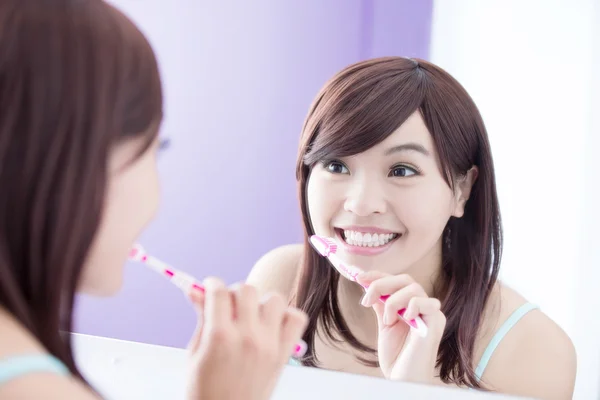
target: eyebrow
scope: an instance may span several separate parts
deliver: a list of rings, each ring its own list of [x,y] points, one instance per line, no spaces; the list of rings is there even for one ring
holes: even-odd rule
[[[430,155],[429,151],[423,146],[419,144],[415,143],[405,143],[407,144],[398,145],[390,148],[385,151],[386,156],[390,155],[394,153],[406,151],[415,151],[421,153],[426,156]]]

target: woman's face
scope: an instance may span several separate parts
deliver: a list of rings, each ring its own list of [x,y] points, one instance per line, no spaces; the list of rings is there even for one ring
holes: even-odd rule
[[[157,166],[158,139],[138,158],[139,150],[144,144],[145,138],[137,138],[119,145],[112,150],[109,161],[108,179],[103,216],[84,268],[80,290],[93,295],[112,295],[122,287],[123,271],[130,249],[143,230],[154,217],[158,209],[159,199],[159,178]]]
[[[477,172],[474,168],[464,177],[457,181],[454,193],[443,178],[432,138],[417,110],[397,130],[382,142],[362,153],[340,159],[317,162],[311,171],[307,186],[307,199],[311,222],[316,234],[335,238],[338,243],[338,254],[347,262],[365,270],[375,270],[395,274],[405,273],[430,275],[441,263],[441,244],[442,233],[450,217],[461,217]]]

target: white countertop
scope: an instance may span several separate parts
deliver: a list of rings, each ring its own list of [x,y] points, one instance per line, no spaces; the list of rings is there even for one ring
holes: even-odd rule
[[[79,334],[73,334],[76,359],[84,374],[99,392],[103,394],[107,400],[165,399],[169,400],[184,399],[186,376],[186,350]],[[442,399],[446,400],[465,399],[515,400],[518,398],[494,394],[440,387],[436,387],[389,381],[383,379],[304,367],[286,366],[273,396],[273,400],[364,399],[368,398],[393,399]]]

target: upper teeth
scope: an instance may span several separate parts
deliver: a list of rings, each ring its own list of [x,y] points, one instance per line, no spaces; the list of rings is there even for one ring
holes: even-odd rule
[[[356,246],[371,247],[375,247],[382,246],[386,244],[399,235],[394,233],[387,234],[379,233],[381,234],[373,233],[365,233],[357,231],[345,230],[343,232],[344,239],[348,244]]]

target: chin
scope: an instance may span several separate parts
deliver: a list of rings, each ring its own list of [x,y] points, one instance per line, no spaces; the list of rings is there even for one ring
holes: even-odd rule
[[[110,297],[114,296],[120,292],[123,286],[122,274],[117,277],[113,275],[109,281],[105,275],[104,279],[96,279],[92,282],[86,284],[85,280],[78,290],[78,293],[90,296],[97,297]]]

